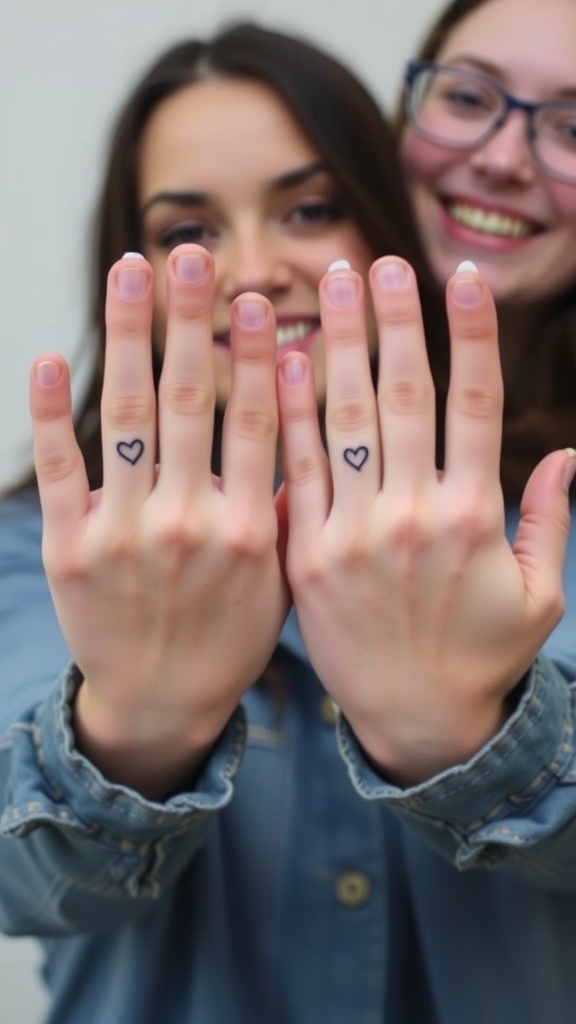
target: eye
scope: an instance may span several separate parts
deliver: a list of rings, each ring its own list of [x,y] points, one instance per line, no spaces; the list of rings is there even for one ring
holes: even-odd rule
[[[473,109],[483,106],[482,97],[477,93],[475,93],[470,90],[458,89],[445,90],[444,99],[454,105]]]
[[[495,105],[494,95],[466,86],[454,85],[443,87],[438,99],[454,113],[464,116],[482,114],[493,109]]]
[[[341,206],[332,200],[324,199],[302,201],[293,207],[285,218],[288,223],[304,226],[319,226],[336,222],[342,217],[343,213]]]
[[[181,244],[188,243],[193,243],[202,245],[207,248],[212,247],[217,238],[217,231],[207,225],[193,221],[177,224],[168,228],[159,235],[158,241],[159,247],[170,250]]]
[[[576,111],[572,111],[569,117],[565,116],[552,126],[557,137],[557,141],[566,148],[576,149]]]
[[[502,100],[498,91],[487,81],[472,80],[465,76],[450,72],[439,72],[434,77],[427,92],[421,98],[422,105],[445,115],[466,119],[476,119],[492,115],[501,108]]]

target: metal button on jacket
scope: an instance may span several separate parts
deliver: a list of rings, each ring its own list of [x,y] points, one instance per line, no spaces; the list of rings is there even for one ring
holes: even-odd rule
[[[340,710],[338,705],[327,693],[320,702],[319,708],[321,717],[325,723],[331,726],[335,726],[338,718],[339,710]]]
[[[359,908],[365,904],[369,898],[371,890],[371,884],[367,876],[360,872],[356,871],[349,871],[342,874],[337,880],[335,890],[337,899],[342,905],[351,909]]]

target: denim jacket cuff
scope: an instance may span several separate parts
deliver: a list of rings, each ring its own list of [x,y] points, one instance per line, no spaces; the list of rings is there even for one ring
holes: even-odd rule
[[[75,667],[71,665],[47,700],[37,709],[34,733],[39,767],[44,777],[43,789],[49,792],[53,801],[71,820],[78,819],[133,841],[144,841],[157,838],[165,831],[185,829],[209,812],[217,811],[229,802],[233,793],[233,780],[242,758],[247,730],[244,710],[240,707],[233,714],[206,763],[193,791],[175,794],[163,803],[149,801],[132,789],[109,782],[95,766],[76,750],[71,723],[71,704],[76,690]]]
[[[338,745],[352,782],[360,796],[366,799],[385,801],[391,808],[418,818],[452,823],[458,829],[472,829],[479,824],[517,814],[540,799],[562,776],[573,759],[573,729],[571,713],[571,690],[562,674],[546,657],[540,655],[527,675],[523,694],[515,710],[499,732],[465,764],[450,768],[418,785],[402,789],[386,781],[371,767],[345,719],[341,717],[337,730]]]

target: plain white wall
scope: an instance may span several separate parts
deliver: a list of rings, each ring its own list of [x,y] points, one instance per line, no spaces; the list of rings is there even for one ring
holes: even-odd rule
[[[225,20],[244,16],[256,18],[271,26],[300,32],[347,61],[385,104],[392,105],[397,95],[402,68],[430,21],[445,4],[436,0],[269,0],[238,3],[233,0],[98,0],[0,0],[0,317],[3,363],[0,375],[0,486],[30,463],[27,385],[30,363],[37,353],[49,348],[77,358],[85,320],[86,232],[99,177],[106,132],[120,98],[148,61],[165,46],[185,36],[208,32]],[[37,952],[32,941],[0,939],[0,1020],[16,1024],[36,1024],[41,1018],[42,992],[36,976]],[[81,364],[75,376],[79,386],[84,378]]]

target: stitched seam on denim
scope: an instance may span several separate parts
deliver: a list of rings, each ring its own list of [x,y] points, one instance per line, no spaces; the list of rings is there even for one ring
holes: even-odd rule
[[[235,741],[220,770],[220,791],[218,795],[219,804],[204,804],[204,796],[200,802],[200,806],[184,808],[176,807],[167,810],[156,805],[152,809],[142,797],[141,802],[107,783],[91,777],[89,764],[83,764],[78,753],[73,749],[69,705],[56,704],[53,709],[54,725],[57,735],[64,730],[65,744],[64,748],[66,757],[71,763],[71,768],[79,783],[92,799],[109,807],[113,806],[129,819],[142,827],[146,826],[148,820],[156,826],[168,823],[173,825],[175,818],[182,818],[181,828],[185,828],[201,814],[215,810],[227,803],[232,794],[231,780],[243,748],[246,730],[244,721],[241,717],[233,723]],[[66,696],[73,689],[72,678],[67,678],[64,683]],[[44,761],[40,740],[41,731],[38,727],[38,757]],[[188,803],[192,798],[192,794],[188,794],[186,798]]]

